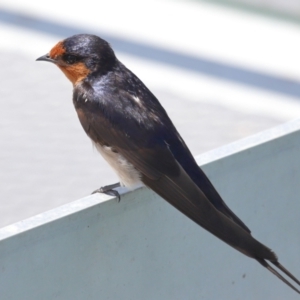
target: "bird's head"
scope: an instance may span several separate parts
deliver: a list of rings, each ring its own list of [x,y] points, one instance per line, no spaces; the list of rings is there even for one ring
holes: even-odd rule
[[[109,44],[104,40],[94,35],[84,34],[78,34],[59,42],[53,47],[49,53],[38,58],[37,61],[47,61],[56,64],[63,72],[71,82],[75,85],[91,74],[104,74],[112,69],[116,61],[115,55]]]

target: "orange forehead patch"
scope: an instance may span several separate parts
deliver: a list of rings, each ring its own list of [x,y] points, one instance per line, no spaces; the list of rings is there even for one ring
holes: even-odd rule
[[[86,77],[90,72],[90,70],[86,67],[84,63],[81,62],[76,64],[67,66],[62,66],[58,65],[58,66],[70,81],[75,85],[81,81],[86,78]]]
[[[65,53],[65,50],[63,46],[63,42],[61,41],[57,43],[51,50],[49,54],[50,54],[50,58],[54,59],[55,58]]]

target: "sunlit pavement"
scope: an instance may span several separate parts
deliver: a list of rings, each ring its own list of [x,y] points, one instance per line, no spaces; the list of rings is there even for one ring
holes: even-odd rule
[[[300,28],[297,24],[205,2],[185,1],[96,1],[86,1],[70,6],[70,2],[52,1],[45,6],[45,2],[2,0],[0,6],[0,54],[1,67],[0,72],[1,86],[0,134],[1,138],[0,163],[1,175],[0,227],[84,196],[100,186],[116,182],[117,178],[104,161],[96,152],[80,126],[72,102],[72,86],[54,65],[34,62],[36,58],[48,52],[57,41],[75,33],[95,33],[108,40],[115,50],[120,60],[140,78],[151,89],[161,102],[195,155],[296,118],[300,115],[300,71],[299,64],[300,42],[299,38]]]

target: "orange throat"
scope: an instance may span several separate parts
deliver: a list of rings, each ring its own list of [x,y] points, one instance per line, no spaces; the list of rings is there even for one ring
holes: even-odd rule
[[[72,83],[74,85],[75,85],[87,77],[87,76],[90,72],[84,64],[84,63],[81,62],[76,64],[68,66],[62,66],[58,65],[58,66],[66,76]]]
[[[58,62],[57,65],[71,82],[74,86],[75,85],[84,79],[90,72],[86,66],[81,62],[71,65],[60,65]],[[52,59],[56,60],[60,57],[65,53],[65,49],[61,40],[60,42],[55,45],[51,50],[49,54]]]

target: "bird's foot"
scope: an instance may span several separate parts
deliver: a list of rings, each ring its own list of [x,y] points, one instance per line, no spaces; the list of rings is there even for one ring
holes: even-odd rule
[[[120,201],[120,193],[119,195],[118,191],[112,190],[115,188],[120,187],[120,183],[115,183],[117,184],[106,185],[108,186],[101,187],[98,189],[92,192],[92,194],[99,193],[103,193],[108,195],[117,197],[119,203]]]

